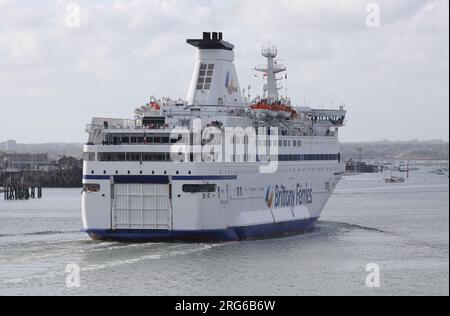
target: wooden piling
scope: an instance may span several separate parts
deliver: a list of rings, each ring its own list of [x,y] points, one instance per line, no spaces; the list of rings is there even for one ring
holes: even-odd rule
[[[4,189],[4,200],[27,200],[36,198],[42,198],[42,181],[35,176],[31,173],[21,171],[19,172],[2,172],[0,176],[1,184]]]

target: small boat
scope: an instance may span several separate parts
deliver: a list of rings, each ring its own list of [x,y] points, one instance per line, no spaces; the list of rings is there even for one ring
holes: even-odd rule
[[[405,178],[401,177],[392,176],[388,178],[386,178],[384,179],[385,183],[403,183],[405,182]]]
[[[448,169],[444,168],[438,168],[436,169],[435,169],[429,172],[429,173],[439,175],[447,175],[448,173]]]

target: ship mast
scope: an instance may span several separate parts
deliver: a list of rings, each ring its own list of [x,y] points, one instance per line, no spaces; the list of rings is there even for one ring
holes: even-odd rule
[[[277,80],[276,74],[286,71],[286,68],[282,65],[278,64],[275,58],[277,55],[277,48],[272,46],[262,48],[262,56],[267,58],[267,66],[260,66],[255,68],[256,71],[263,72],[267,77],[267,83],[265,89],[267,92],[268,103],[273,103],[279,101],[278,87],[277,84],[278,78]]]

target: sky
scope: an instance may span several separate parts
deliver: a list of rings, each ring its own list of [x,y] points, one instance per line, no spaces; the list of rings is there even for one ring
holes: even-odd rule
[[[255,79],[254,66],[265,62],[260,53],[261,47],[268,44],[277,46],[280,61],[288,67],[288,81],[283,84],[295,105],[336,108],[343,103],[348,111],[347,124],[341,131],[342,141],[449,139],[449,0],[244,0],[85,0],[81,1],[47,0],[0,0],[0,142],[11,138],[24,143],[61,142],[85,142],[85,126],[93,116],[131,118],[136,107],[147,102],[150,96],[186,97],[195,61],[195,49],[184,42],[188,38],[200,38],[203,31],[219,31],[224,33],[224,39],[236,45],[236,65],[241,87],[252,86],[252,94],[261,88],[261,82]]]

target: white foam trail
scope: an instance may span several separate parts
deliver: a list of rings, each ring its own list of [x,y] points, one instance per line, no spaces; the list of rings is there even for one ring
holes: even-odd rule
[[[135,258],[123,260],[114,261],[107,263],[89,266],[80,270],[84,272],[89,271],[93,271],[115,267],[130,264],[132,264],[147,260],[158,260],[173,257],[186,255],[211,249],[222,244],[205,244],[198,248],[188,250],[172,251],[168,253],[157,254],[147,255]]]
[[[182,250],[166,250],[166,253],[156,253],[128,259],[108,262],[101,264],[90,265],[81,269],[81,272],[88,272],[106,269],[124,265],[134,264],[146,260],[157,260],[179,256],[205,251],[225,244],[204,244],[200,245],[195,245],[197,248]],[[0,281],[0,284],[22,284],[31,280],[51,278],[64,277],[66,274],[63,267],[59,272],[52,272],[41,274],[6,280],[4,279]],[[192,246],[185,244],[180,245],[176,245],[170,249],[186,248],[184,246]],[[131,244],[126,247],[138,247],[138,245]],[[112,250],[110,249],[104,248],[100,250]],[[150,244],[142,244],[142,246],[147,246]],[[113,248],[113,250],[120,250],[117,248]],[[154,245],[162,245],[160,244],[151,244]],[[121,247],[120,249],[127,248],[125,247]],[[83,266],[81,262],[79,266]]]

